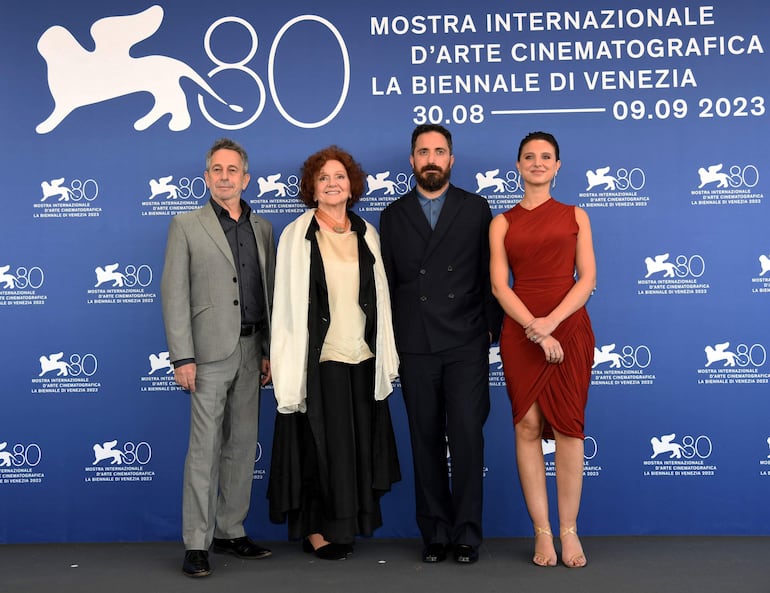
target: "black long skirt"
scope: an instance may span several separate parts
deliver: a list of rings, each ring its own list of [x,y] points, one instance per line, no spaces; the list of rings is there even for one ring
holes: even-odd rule
[[[271,520],[277,523],[288,521],[289,539],[298,539],[313,533],[321,533],[327,541],[338,543],[352,543],[356,535],[371,536],[382,523],[379,500],[401,476],[391,418],[387,401],[374,401],[374,358],[356,365],[334,362],[320,363],[320,393],[315,397],[308,396],[307,413],[277,414],[275,428],[268,494]]]

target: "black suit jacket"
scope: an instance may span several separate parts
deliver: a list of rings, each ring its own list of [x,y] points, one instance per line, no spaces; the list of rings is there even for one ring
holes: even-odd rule
[[[482,334],[491,333],[494,342],[498,339],[503,312],[492,295],[489,274],[489,245],[488,230],[492,217],[488,203],[483,197],[465,191],[450,184],[436,227],[432,230],[423,212],[415,189],[390,204],[380,215],[380,233],[383,259],[391,291],[395,337],[399,353],[434,353],[466,344]]]

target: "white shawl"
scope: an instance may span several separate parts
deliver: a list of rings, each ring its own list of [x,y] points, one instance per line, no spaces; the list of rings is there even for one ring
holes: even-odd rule
[[[308,309],[310,274],[311,244],[306,238],[307,230],[316,209],[311,208],[288,225],[281,234],[277,248],[274,295],[272,313],[270,354],[272,378],[278,413],[306,412],[308,343]],[[376,400],[383,400],[393,391],[392,382],[398,375],[399,361],[394,340],[389,289],[381,256],[378,232],[369,222],[364,221],[366,226],[365,241],[375,258],[374,272],[376,297],[377,323],[375,350],[375,378],[374,395]]]

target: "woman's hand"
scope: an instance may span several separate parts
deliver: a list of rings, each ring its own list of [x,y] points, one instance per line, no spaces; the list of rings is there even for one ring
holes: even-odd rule
[[[556,328],[557,324],[551,321],[546,317],[541,318],[535,318],[523,327],[527,338],[536,343],[540,343],[543,339],[551,334]]]
[[[551,336],[547,336],[539,342],[540,345],[545,353],[546,361],[553,364],[561,363],[564,359],[564,353],[559,341]]]

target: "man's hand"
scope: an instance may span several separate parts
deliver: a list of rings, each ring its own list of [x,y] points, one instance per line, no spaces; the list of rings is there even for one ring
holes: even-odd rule
[[[186,390],[191,393],[195,393],[196,389],[195,383],[197,367],[196,363],[187,363],[174,369],[174,375],[175,381],[181,388]]]
[[[272,379],[270,363],[269,359],[263,357],[262,361],[261,376],[260,383],[263,387],[271,382]]]

